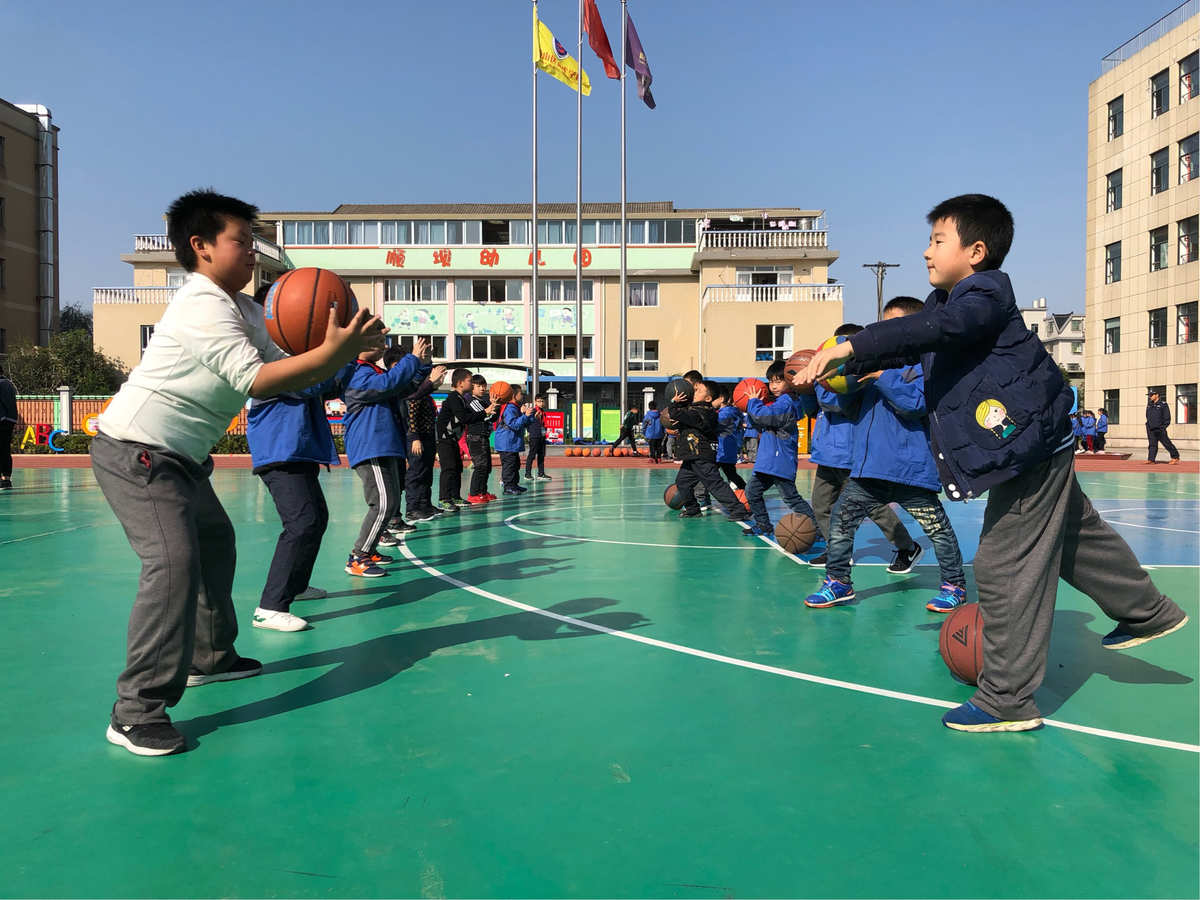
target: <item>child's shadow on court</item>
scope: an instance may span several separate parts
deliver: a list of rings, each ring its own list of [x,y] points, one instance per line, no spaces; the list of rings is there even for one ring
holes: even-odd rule
[[[276,696],[206,716],[174,723],[187,739],[190,750],[199,738],[223,727],[267,718],[319,703],[335,700],[379,685],[443,648],[512,636],[525,641],[555,640],[591,636],[602,633],[532,612],[520,612],[480,620],[431,627],[409,632],[388,634],[350,646],[312,653],[263,665],[263,675],[315,667],[337,666],[312,680]],[[609,598],[589,597],[566,601],[547,608],[547,612],[615,630],[628,630],[649,625],[649,620],[635,612],[586,613],[618,602]]]

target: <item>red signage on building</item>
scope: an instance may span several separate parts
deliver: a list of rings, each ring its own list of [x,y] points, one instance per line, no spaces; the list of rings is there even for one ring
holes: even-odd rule
[[[401,268],[405,266],[405,251],[402,249],[392,249],[387,252],[386,259],[386,264]]]
[[[551,444],[562,444],[564,440],[565,417],[564,411],[549,410],[544,411],[544,425],[547,442]]]

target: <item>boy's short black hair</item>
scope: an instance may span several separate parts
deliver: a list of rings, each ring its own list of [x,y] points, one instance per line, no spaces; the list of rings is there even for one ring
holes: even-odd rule
[[[694,385],[703,381],[703,375],[697,370],[692,369],[685,373],[682,378],[690,382]]]
[[[896,296],[887,302],[883,310],[885,314],[889,311],[894,309],[899,310],[905,315],[909,315],[923,312],[924,308],[924,302],[914,297],[908,296]]]
[[[727,397],[725,386],[715,381],[706,379],[702,381],[710,396],[710,399],[722,398]]]
[[[853,323],[844,323],[835,330],[834,337],[843,336],[852,336],[857,334],[863,330],[863,326]]]
[[[470,370],[465,368],[454,369],[451,375],[451,385],[456,386],[460,384],[465,380],[471,378],[472,374]]]
[[[398,346],[393,345],[386,348],[382,358],[382,366],[388,370],[399,361],[404,356],[408,353]]]
[[[487,380],[480,374],[474,374],[471,378],[472,385],[485,386],[488,384]]]
[[[997,199],[984,194],[967,194],[951,198],[940,203],[927,214],[927,222],[931,225],[942,219],[954,220],[963,248],[979,241],[985,244],[987,252],[983,261],[977,268],[981,270],[995,270],[1001,267],[1012,243],[1014,231],[1014,223],[1010,211]]]
[[[167,230],[173,246],[176,259],[187,272],[196,271],[197,257],[189,242],[194,235],[212,243],[225,227],[229,218],[241,219],[253,225],[257,218],[258,208],[241,200],[216,193],[211,188],[192,191],[176,199],[167,210],[168,223]]]
[[[778,378],[782,379],[785,378],[786,361],[782,360],[776,360],[766,369],[766,377],[769,381]]]
[[[648,410],[657,410],[657,402],[652,400],[648,402],[647,407]]]
[[[1108,415],[1107,409],[1103,408],[1099,408],[1099,413],[1104,415]]]
[[[540,393],[534,396],[534,402],[541,401],[546,402],[546,396],[544,393]]]

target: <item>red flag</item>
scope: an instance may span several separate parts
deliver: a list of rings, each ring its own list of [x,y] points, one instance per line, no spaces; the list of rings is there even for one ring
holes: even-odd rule
[[[588,35],[589,45],[603,63],[606,75],[611,79],[620,79],[620,69],[614,58],[604,26],[594,0],[585,0],[583,25]]]

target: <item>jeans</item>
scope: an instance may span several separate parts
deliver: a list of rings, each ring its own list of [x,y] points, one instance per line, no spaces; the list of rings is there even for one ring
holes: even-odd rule
[[[838,498],[850,476],[850,469],[818,465],[814,477],[812,493],[812,505],[816,514],[816,520],[819,532],[828,536],[831,532],[832,513]],[[881,505],[870,513],[870,517],[881,530],[892,545],[898,549],[910,552],[915,551],[916,545],[903,524],[888,505]]]
[[[807,501],[798,492],[794,480],[755,471],[752,475],[745,492],[756,526],[762,531],[772,531],[773,527],[763,498],[764,492],[772,487],[777,487],[783,500],[793,512],[811,517],[816,521],[814,511]]]
[[[307,588],[328,522],[329,513],[318,478],[319,466],[311,462],[298,462],[272,468],[259,475],[270,492],[283,526],[270,565],[259,605],[262,609],[287,612],[296,595]]]
[[[965,588],[965,579],[960,548],[956,536],[937,494],[933,490],[876,479],[850,478],[846,483],[834,508],[827,552],[826,575],[846,584],[851,584],[851,556],[856,532],[861,522],[880,505],[895,502],[908,512],[920,525],[930,539],[941,570],[941,582]]]

